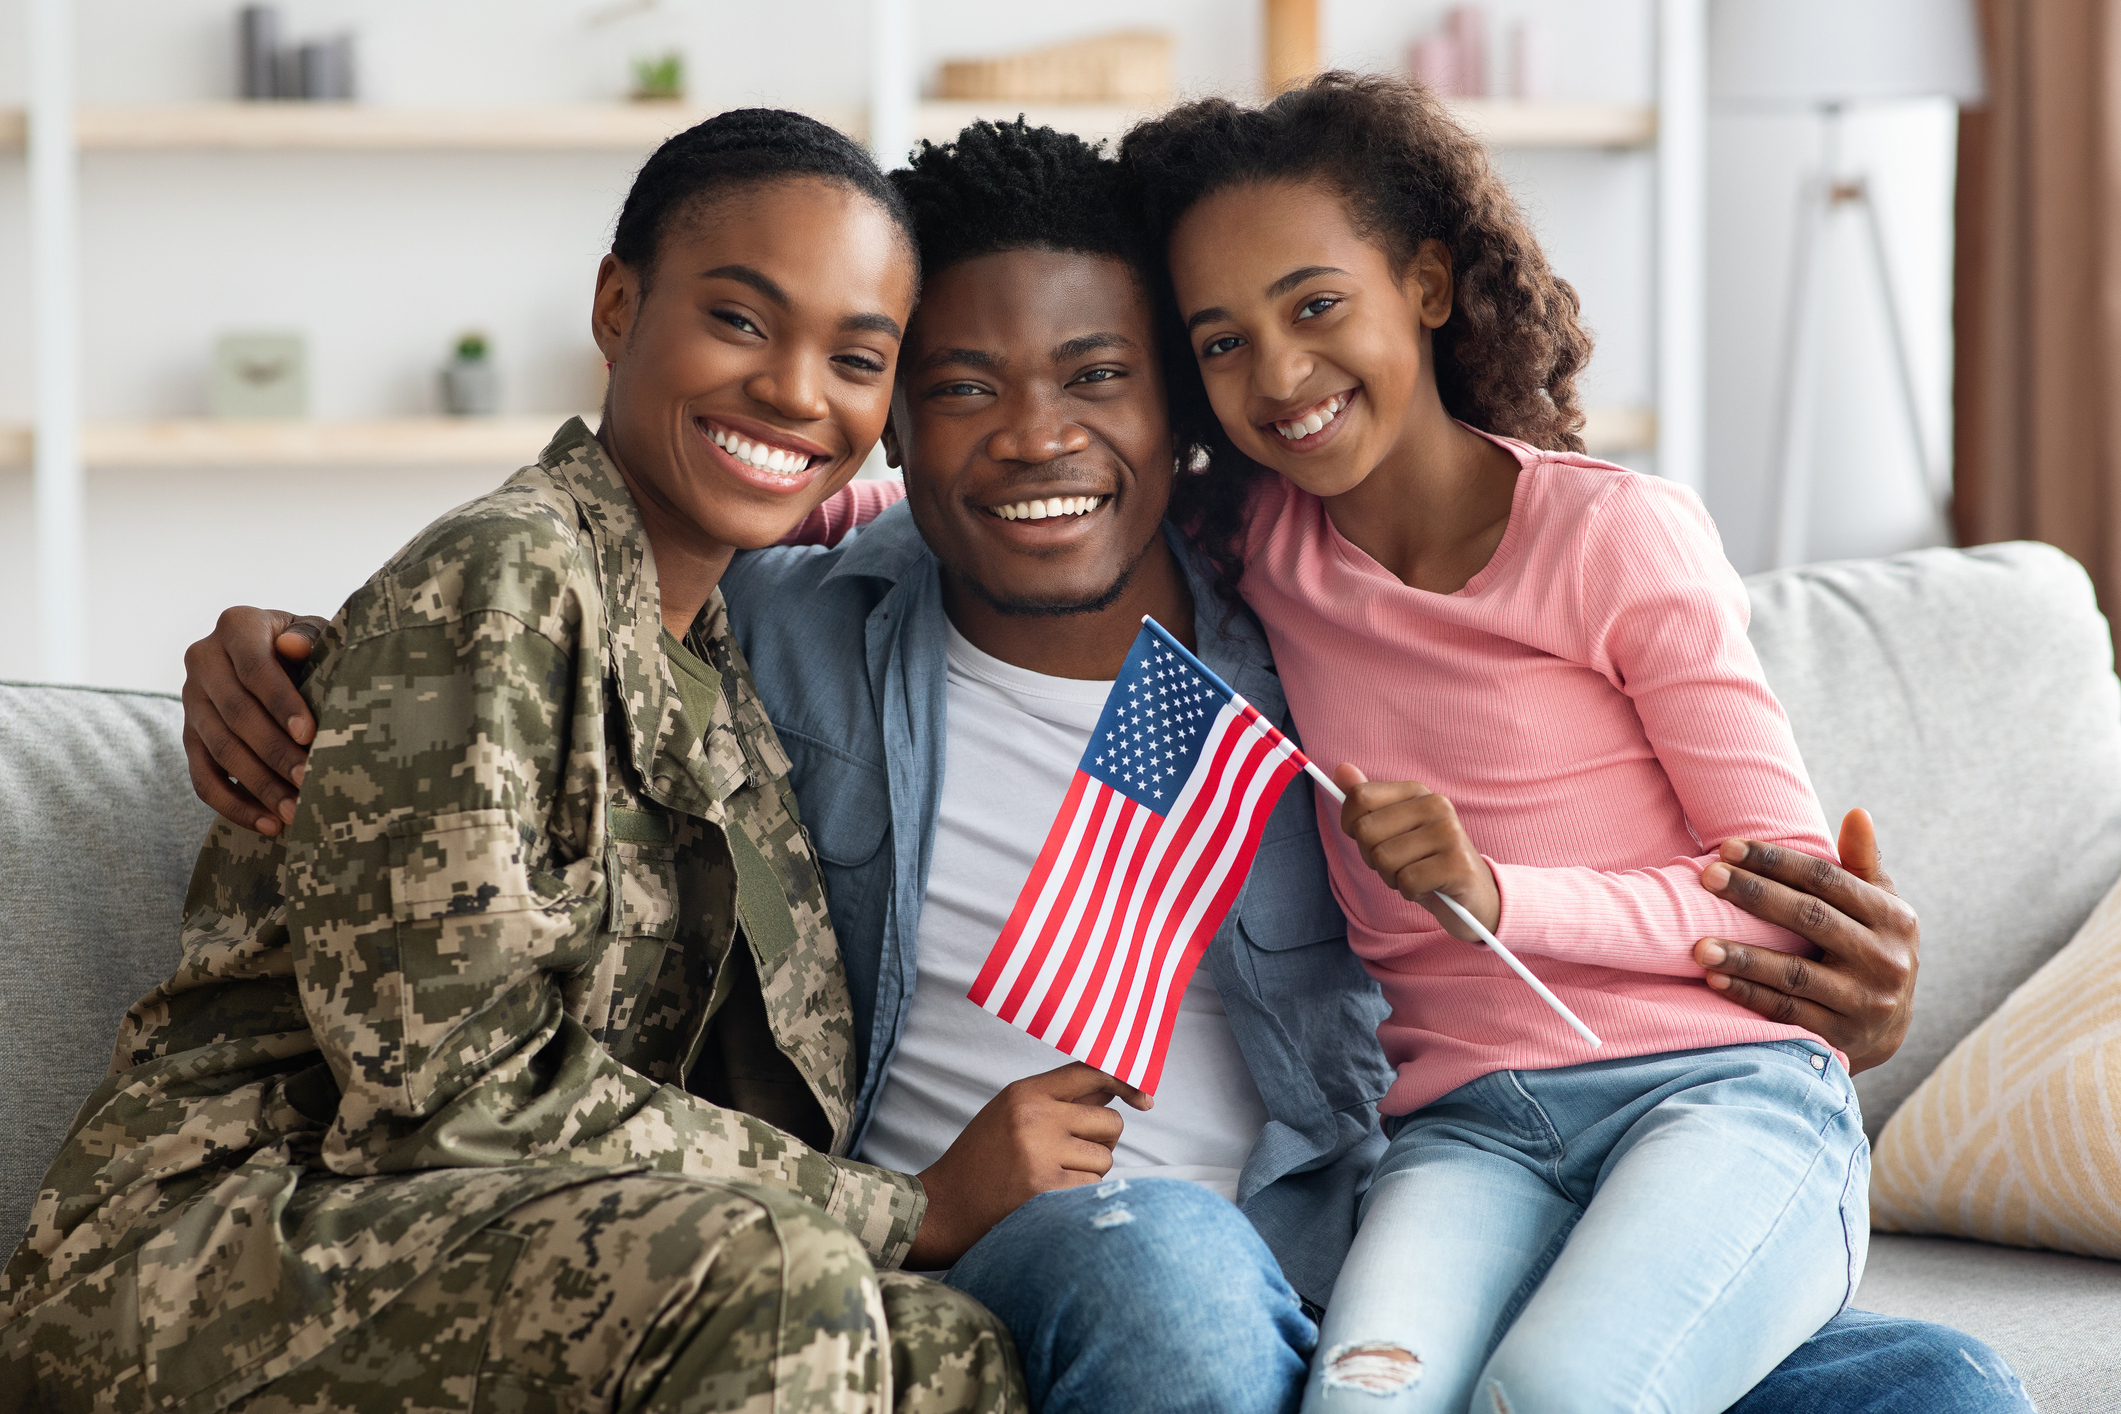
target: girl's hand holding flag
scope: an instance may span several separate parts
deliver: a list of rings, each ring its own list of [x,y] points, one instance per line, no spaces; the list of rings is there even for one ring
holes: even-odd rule
[[[1500,921],[1499,891],[1491,868],[1473,844],[1450,802],[1415,782],[1371,782],[1357,766],[1343,762],[1333,773],[1334,782],[1346,792],[1341,811],[1341,829],[1358,844],[1364,862],[1403,897],[1428,909],[1454,938],[1480,944],[1480,935],[1459,913],[1438,899],[1445,894],[1492,933]]]

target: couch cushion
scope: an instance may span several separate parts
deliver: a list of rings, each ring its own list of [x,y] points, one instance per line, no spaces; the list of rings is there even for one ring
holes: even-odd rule
[[[2000,1247],[1948,1238],[1873,1234],[1865,1276],[1853,1304],[1863,1309],[1936,1322],[1962,1330],[1991,1346],[2012,1365],[2043,1414],[2112,1414],[2121,1385],[2121,1263]]]
[[[211,815],[192,793],[180,743],[181,708],[169,695],[0,684],[0,943],[0,1077],[0,1249],[11,1251],[27,1221],[30,1201],[78,1106],[106,1071],[118,1021],[129,1006],[175,966],[183,893]]]
[[[1933,1233],[2121,1259],[2121,1131],[2114,1126],[2113,1098],[2121,1095],[2121,885],[2109,892],[2075,937],[1954,1048],[1889,1120],[1875,1149],[1871,1194],[1873,1225],[1896,1232]]]
[[[1754,577],[1752,637],[1772,686],[1782,699],[1829,819],[1861,804],[1875,817],[1887,868],[1922,920],[1922,949],[1914,1021],[1899,1055],[1856,1079],[1871,1136],[1952,1047],[2069,939],[2121,872],[2121,687],[2113,675],[2111,639],[2084,572],[2059,550],[2031,542],[1970,550],[1926,550],[1887,559],[1815,566]]]

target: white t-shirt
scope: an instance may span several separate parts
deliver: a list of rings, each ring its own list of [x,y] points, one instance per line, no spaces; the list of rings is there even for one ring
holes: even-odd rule
[[[859,1156],[869,1163],[913,1174],[933,1164],[1003,1085],[1068,1063],[1069,1057],[980,1008],[967,996],[1030,873],[1103,707],[1112,683],[1050,677],[1004,663],[976,649],[952,627],[948,628],[946,764],[930,875],[917,938],[917,981],[902,1036]],[[1126,1127],[1114,1153],[1113,1177],[1168,1176],[1197,1181],[1234,1200],[1239,1172],[1267,1119],[1266,1107],[1240,1053],[1214,984],[1203,966],[1196,971],[1182,999],[1153,1110],[1143,1113],[1114,1101]]]

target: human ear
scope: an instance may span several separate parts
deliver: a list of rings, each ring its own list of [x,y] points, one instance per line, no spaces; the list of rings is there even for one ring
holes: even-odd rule
[[[1432,330],[1442,327],[1449,319],[1453,306],[1454,282],[1449,249],[1439,239],[1431,238],[1423,241],[1410,261],[1402,282],[1407,297],[1417,308],[1419,321],[1423,327]]]
[[[896,424],[898,415],[895,407],[891,417],[887,422],[882,432],[880,440],[884,450],[886,465],[902,470],[904,463]]]
[[[600,263],[592,305],[592,336],[608,364],[617,362],[638,312],[639,281],[632,270],[615,256],[607,254]]]

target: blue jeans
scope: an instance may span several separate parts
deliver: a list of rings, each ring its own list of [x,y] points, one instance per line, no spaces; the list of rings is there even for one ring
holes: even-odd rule
[[[1238,1209],[1212,1191],[1182,1179],[1113,1180],[1031,1198],[973,1247],[948,1274],[947,1283],[976,1298],[1008,1326],[1018,1344],[1033,1408],[1041,1414],[1112,1414],[1122,1410],[1170,1414],[1288,1414],[1295,1409],[1317,1331],[1265,1243]]]
[[[1868,1153],[1853,1085],[1821,1044],[1776,1042],[1627,1058],[1540,1071],[1500,1071],[1471,1082],[1401,1121],[1363,1204],[1360,1228],[1331,1300],[1303,1408],[1321,1414],[1457,1414],[1507,1410],[1726,1410],[1846,1306],[1860,1276],[1868,1239]]]
[[[972,1249],[950,1274],[951,1283],[988,1305],[1010,1328],[1022,1354],[1033,1409],[1041,1414],[1287,1411],[1296,1408],[1314,1341],[1314,1330],[1249,1222],[1220,1198],[1184,1181],[1150,1179],[1054,1192],[1028,1202]],[[1782,1362],[1729,1414],[2033,1414],[2008,1367],[1981,1343],[1940,1325],[1845,1310]]]

